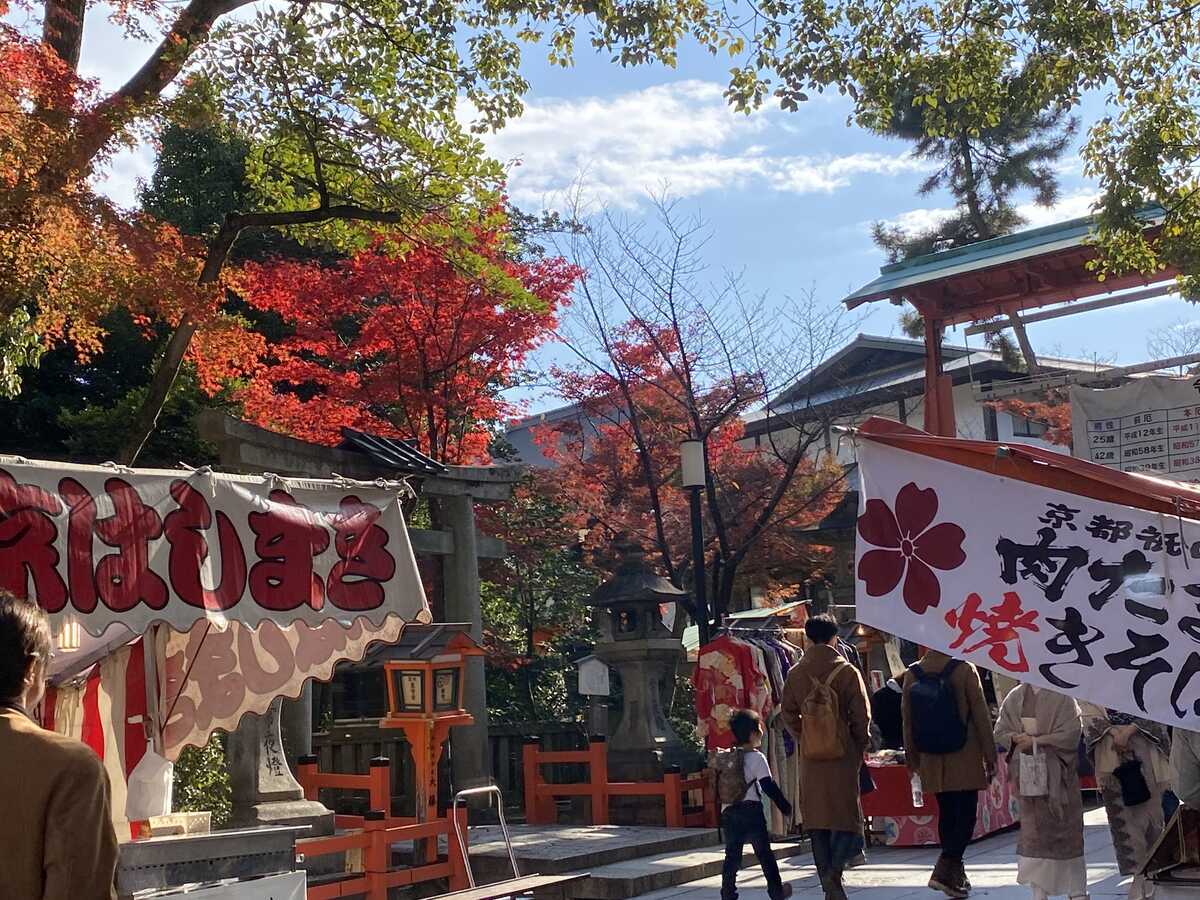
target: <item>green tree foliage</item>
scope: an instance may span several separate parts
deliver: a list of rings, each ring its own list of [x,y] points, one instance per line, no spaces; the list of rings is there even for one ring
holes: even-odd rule
[[[1059,180],[1053,166],[1068,149],[1079,125],[1064,104],[1048,109],[1037,108],[1022,73],[1005,78],[1004,86],[1008,99],[1000,119],[983,127],[973,127],[964,101],[951,97],[939,97],[938,89],[924,86],[904,88],[897,98],[879,108],[871,126],[876,132],[913,142],[913,156],[933,164],[933,170],[918,189],[922,196],[946,189],[955,200],[954,213],[915,234],[877,220],[871,235],[891,263],[1008,234],[1026,223],[1015,207],[1016,193],[1030,190],[1039,206],[1052,206],[1059,196]],[[996,331],[987,334],[987,342],[1011,367],[1020,368],[1025,364],[1017,347],[1005,333]],[[916,311],[908,310],[901,314],[901,329],[912,338],[924,335],[924,324]],[[938,110],[938,128],[931,127],[932,110]]]
[[[578,540],[565,523],[561,507],[554,497],[541,491],[532,476],[518,487],[511,502],[489,509],[480,526],[507,541],[509,556],[486,564],[483,573],[482,608],[487,654],[487,691],[490,717],[496,722],[577,721],[583,716],[586,701],[577,693],[574,661],[588,654],[594,642],[589,596],[601,577],[585,563],[576,545]]]
[[[218,732],[213,734],[207,745],[201,748],[193,747],[184,748],[175,764],[173,792],[173,806],[177,812],[211,812],[213,829],[227,827],[231,814],[232,801],[231,786],[225,756],[225,735]]]
[[[0,417],[8,424],[0,433],[0,453],[45,459],[61,459],[97,463],[115,459],[133,413],[150,378],[154,360],[165,339],[165,329],[142,327],[125,312],[117,309],[102,320],[107,334],[101,352],[81,361],[72,345],[62,345],[45,352],[40,365],[23,368],[24,391],[16,400],[0,400]],[[200,466],[214,461],[215,449],[198,438],[193,415],[205,405],[222,405],[221,398],[209,398],[200,391],[190,370],[178,383],[160,420],[161,427],[147,446],[143,460],[147,465],[176,466],[181,462]]]
[[[1075,106],[1086,92],[1104,92],[1107,113],[1091,125],[1082,151],[1085,169],[1103,188],[1096,239],[1103,252],[1095,267],[1097,277],[1134,272],[1152,276],[1171,266],[1182,271],[1184,292],[1200,296],[1200,291],[1200,98],[1200,6],[1189,0],[831,0],[822,2],[774,0],[763,5],[714,4],[718,32],[736,37],[731,44],[743,54],[733,72],[728,96],[737,108],[752,109],[773,95],[784,108],[795,108],[815,91],[836,89],[852,98],[851,120],[871,129],[889,121],[899,107],[920,109],[923,135],[949,141],[964,133],[976,137],[1014,117],[1014,110],[1059,110]],[[1144,208],[1150,202],[1167,210],[1161,236],[1145,231]],[[1013,94],[1014,73],[1020,73],[1019,93]]]

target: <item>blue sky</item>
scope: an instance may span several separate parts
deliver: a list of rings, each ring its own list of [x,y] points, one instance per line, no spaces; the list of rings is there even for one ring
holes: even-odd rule
[[[770,107],[749,116],[733,112],[722,97],[729,64],[700,50],[682,51],[679,67],[619,68],[584,47],[573,70],[548,66],[535,50],[527,52],[525,70],[532,86],[524,115],[485,140],[494,157],[511,163],[510,194],[527,209],[559,205],[558,197],[579,182],[588,198],[637,217],[646,210],[646,192],[666,190],[682,201],[682,211],[700,213],[714,232],[707,251],[715,280],[724,268],[743,272],[747,289],[766,293],[779,308],[814,292],[818,304],[831,304],[875,276],[884,260],[869,238],[870,222],[880,219],[913,226],[929,222],[952,205],[947,196],[917,196],[924,170],[904,142],[884,139],[846,125],[849,103],[837,95],[817,96],[792,114]],[[1032,326],[1029,335],[1041,353],[1110,359],[1129,364],[1147,359],[1147,340],[1153,331],[1200,318],[1200,311],[1172,297]],[[148,47],[133,45],[94,11],[90,12],[81,68],[110,88],[136,69]],[[1077,155],[1062,163],[1062,199],[1055,209],[1022,208],[1032,227],[1086,214],[1097,188],[1084,179]],[[101,188],[123,203],[131,203],[137,180],[152,172],[153,151],[143,147],[117,156]],[[878,334],[896,334],[897,309],[883,302],[871,306],[858,330]],[[1103,98],[1092,96],[1081,109],[1084,128],[1103,113]],[[553,398],[529,397],[533,411],[554,405]],[[951,333],[948,340],[961,343],[963,335]]]

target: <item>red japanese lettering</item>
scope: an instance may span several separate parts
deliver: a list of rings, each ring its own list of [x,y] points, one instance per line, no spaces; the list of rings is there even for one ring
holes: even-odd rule
[[[386,549],[389,538],[386,529],[376,524],[382,512],[373,505],[351,495],[343,498],[339,506],[339,513],[331,520],[336,534],[335,548],[340,560],[330,571],[328,590],[330,600],[338,608],[349,611],[363,611],[377,608],[383,604],[385,594],[383,583],[391,579],[395,573],[396,565],[392,554]]]
[[[244,550],[234,524],[223,511],[216,512],[218,551],[220,562],[220,580],[213,589],[205,588],[202,573],[211,568],[209,545],[204,533],[212,526],[213,516],[205,497],[185,481],[177,480],[171,484],[170,493],[180,507],[167,515],[164,521],[164,534],[170,546],[168,565],[169,577],[173,591],[185,602],[196,607],[221,611],[231,609],[240,599],[247,583],[247,568]]]
[[[95,500],[83,485],[73,479],[61,480],[59,488],[71,509],[68,546],[68,573],[71,585],[73,604],[82,611],[90,611],[95,608],[96,595],[112,611],[125,612],[143,603],[155,610],[164,608],[168,599],[167,587],[162,578],[150,569],[149,544],[162,536],[162,522],[157,512],[143,501],[133,486],[118,478],[107,479],[104,488],[113,506],[113,515],[98,519]],[[93,553],[92,533],[106,545],[117,550],[102,557],[92,573]]]
[[[311,511],[283,490],[272,490],[269,495],[270,505],[267,512],[248,514],[249,525],[256,535],[255,551],[260,560],[250,569],[249,580],[251,596],[258,605],[266,609],[281,611],[292,610],[306,604],[315,609],[322,609],[324,598],[324,583],[314,569],[314,558],[329,547],[329,534],[319,523]]]
[[[57,570],[59,555],[55,546],[57,528],[52,516],[62,512],[62,504],[53,494],[35,485],[18,484],[8,472],[0,469],[0,587],[20,597],[34,597],[42,608],[51,613],[62,611],[67,602],[67,587]]]
[[[1029,667],[1021,642],[1020,631],[1039,632],[1036,610],[1024,611],[1018,593],[1005,591],[1003,602],[981,612],[982,598],[977,593],[970,593],[963,605],[945,614],[946,624],[959,631],[958,637],[949,645],[951,650],[959,649],[973,636],[978,634],[981,639],[961,650],[966,655],[987,646],[990,659],[1005,670],[1012,672],[1027,672]]]
[[[191,667],[190,677],[196,684],[200,703],[195,712],[195,727],[206,732],[214,721],[219,722],[237,714],[242,709],[246,691],[245,679],[238,669],[238,657],[234,650],[234,627],[219,631],[215,628],[193,627],[189,637],[186,659]]]
[[[94,611],[98,601],[98,590],[95,582],[93,548],[96,517],[95,500],[87,489],[72,477],[59,480],[58,491],[68,505],[67,574],[72,604],[75,609],[84,613],[90,613]]]

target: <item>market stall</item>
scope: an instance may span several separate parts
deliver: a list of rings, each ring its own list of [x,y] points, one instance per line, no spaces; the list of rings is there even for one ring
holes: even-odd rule
[[[428,609],[401,510],[403,484],[224,475],[207,470],[173,471],[69,465],[0,458],[0,525],[12,538],[0,543],[0,587],[33,598],[49,613],[58,644],[42,720],[47,727],[79,737],[102,757],[112,782],[117,835],[126,840],[157,813],[169,811],[170,761],[187,744],[203,744],[214,729],[234,729],[248,712],[260,715],[261,753],[276,752],[281,778],[286,768],[278,738],[278,697],[299,695],[306,679],[327,677],[338,659],[360,659],[374,640],[394,640],[406,621],[429,621]],[[255,828],[219,838],[190,835],[125,843],[121,894],[189,882],[283,879],[273,896],[303,896],[304,873],[294,873],[296,829]],[[210,853],[216,844],[237,847],[246,865],[215,865]]]
[[[920,808],[914,804],[910,769],[892,754],[873,754],[867,760],[876,790],[862,796],[863,814],[870,819],[870,834],[874,842],[901,847],[938,845],[938,807],[934,794],[923,794]],[[1007,778],[1007,764],[1001,756],[996,776],[987,791],[981,791],[973,840],[1010,828],[1018,822],[1017,798],[1011,791]]]

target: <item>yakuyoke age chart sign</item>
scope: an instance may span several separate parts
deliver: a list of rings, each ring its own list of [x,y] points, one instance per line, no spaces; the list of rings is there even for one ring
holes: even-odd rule
[[[1073,448],[1077,457],[1125,472],[1142,472],[1184,481],[1200,481],[1200,379],[1195,377],[1179,378],[1153,376],[1134,380],[1118,388],[1109,389],[1071,388]]]
[[[1200,522],[1090,499],[863,439],[857,442],[862,485],[856,547],[856,598],[859,619],[870,625],[1027,682],[1170,725],[1200,728]]]

